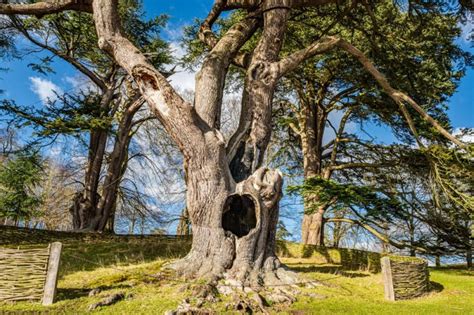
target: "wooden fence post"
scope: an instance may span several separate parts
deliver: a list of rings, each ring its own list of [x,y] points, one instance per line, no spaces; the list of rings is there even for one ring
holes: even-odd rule
[[[57,280],[58,272],[59,268],[61,251],[62,247],[62,243],[58,242],[55,242],[50,245],[50,253],[48,262],[47,273],[44,288],[42,303],[44,306],[53,304],[56,292]]]
[[[391,269],[390,258],[386,256],[382,258],[381,257],[382,276],[384,285],[385,299],[391,301],[395,301],[394,286],[393,287],[392,271]]]

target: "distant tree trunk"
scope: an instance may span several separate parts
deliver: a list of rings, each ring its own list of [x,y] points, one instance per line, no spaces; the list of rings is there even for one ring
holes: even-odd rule
[[[191,235],[190,224],[189,220],[189,216],[186,206],[183,210],[178,223],[176,234],[179,235],[187,235],[185,236]]]
[[[97,204],[99,199],[98,190],[100,178],[100,174],[103,162],[107,140],[108,130],[92,130],[90,134],[90,139],[88,159],[84,184],[84,189],[76,194],[72,205],[70,211],[73,217],[72,221],[74,230],[85,230],[90,228]]]
[[[300,98],[299,100],[302,112],[298,123],[299,129],[297,132],[300,138],[303,156],[304,180],[315,176],[328,177],[328,173],[323,173],[321,165],[322,145],[322,141],[324,133],[325,123],[327,116],[317,102],[306,100],[306,96],[303,91],[299,91]],[[324,246],[324,214],[326,209],[326,205],[317,205],[318,200],[318,196],[307,196],[304,201],[304,211],[302,223],[302,243],[305,244]],[[315,95],[309,95],[311,99]]]
[[[471,269],[473,266],[473,254],[472,256],[473,241],[471,240],[468,245],[468,247],[466,251],[466,258],[467,268]]]
[[[336,222],[334,223],[333,236],[333,241],[332,246],[336,248],[339,248],[341,240],[344,234],[343,227],[341,222]]]
[[[310,214],[305,214],[303,218],[302,229],[302,243],[311,245],[324,246],[324,212],[325,212],[324,208],[320,207],[314,213]]]
[[[410,216],[408,224],[409,229],[410,245],[411,245],[410,250],[410,256],[415,257],[416,257],[416,252],[414,248],[415,238],[415,225],[414,212],[412,208],[411,211]]]
[[[95,133],[91,133],[91,138],[95,137],[94,141],[91,140],[91,152],[97,152],[94,154],[89,154],[89,165],[85,180],[86,184],[84,191],[78,194],[72,208],[74,227],[75,230],[82,230],[102,232],[107,228],[109,232],[113,232],[114,219],[117,200],[117,196],[120,184],[128,163],[128,150],[132,135],[133,120],[134,116],[143,103],[143,99],[137,97],[129,102],[129,106],[125,108],[117,129],[117,133],[114,138],[114,146],[109,158],[106,175],[102,185],[102,190],[101,194],[98,193],[100,186],[100,173],[103,163],[108,134],[108,130],[101,130]]]
[[[89,136],[88,158],[87,163],[83,190],[78,192],[75,197],[72,205],[70,209],[73,219],[72,221],[74,230],[91,230],[91,224],[94,216],[95,210],[100,197],[98,191],[100,179],[100,175],[103,163],[107,142],[109,130],[101,128],[99,129],[92,129]],[[108,113],[114,96],[114,89],[109,89],[103,94],[100,104],[100,109],[102,113]]]
[[[132,135],[133,120],[134,116],[143,104],[143,98],[138,98],[131,102],[122,114],[123,116],[119,124],[113,150],[110,156],[106,175],[104,181],[102,191],[102,195],[95,210],[95,215],[91,224],[91,228],[98,231],[102,231],[106,226],[109,219],[114,217],[117,200],[117,196],[122,178],[126,170],[128,163],[128,156],[129,146]]]
[[[441,258],[440,254],[436,254],[435,259],[435,265],[436,267],[440,267],[441,266],[441,262],[440,258]]]

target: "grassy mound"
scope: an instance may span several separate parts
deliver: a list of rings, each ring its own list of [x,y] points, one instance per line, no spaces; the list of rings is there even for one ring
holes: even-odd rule
[[[204,284],[198,281],[190,281],[177,277],[162,267],[170,261],[185,254],[189,248],[189,240],[153,237],[143,238],[117,238],[112,239],[62,239],[64,246],[58,291],[57,302],[49,307],[44,307],[37,303],[24,302],[18,303],[0,303],[0,313],[32,311],[30,312],[69,313],[80,314],[88,312],[89,305],[97,302],[114,293],[123,292],[126,298],[114,305],[97,308],[94,312],[105,314],[163,314],[166,310],[175,309],[185,298],[198,299]],[[282,259],[292,269],[300,273],[304,278],[317,280],[323,284],[314,288],[301,288],[302,294],[292,306],[277,305],[272,307],[270,312],[283,314],[474,314],[474,272],[455,268],[431,269],[431,279],[436,289],[426,297],[408,301],[388,302],[384,300],[381,275],[362,270],[352,270],[336,259],[338,255],[333,252],[332,263],[321,261],[319,256],[313,253],[307,257],[301,256],[301,248],[296,244],[287,244],[287,249],[293,252],[292,257]],[[226,307],[229,301],[224,297],[219,301],[204,301],[203,308],[218,313],[232,313]],[[99,289],[97,295],[89,296],[92,289]],[[26,246],[39,246],[29,242]]]

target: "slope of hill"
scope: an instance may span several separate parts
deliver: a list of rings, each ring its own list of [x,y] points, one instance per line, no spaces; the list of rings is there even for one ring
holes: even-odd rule
[[[206,285],[199,281],[191,281],[177,277],[165,268],[166,264],[176,258],[184,255],[189,248],[189,238],[169,238],[156,236],[144,237],[92,237],[84,238],[80,234],[73,237],[62,234],[61,240],[64,246],[58,291],[57,301],[52,307],[44,307],[37,303],[24,302],[16,303],[0,303],[0,313],[26,311],[60,313],[86,313],[91,305],[114,293],[123,293],[125,298],[116,304],[97,308],[95,312],[106,314],[162,314],[168,310],[175,309],[185,299],[190,299],[191,304],[195,303]],[[373,252],[368,254],[347,252],[343,254],[333,249],[321,251],[287,243],[282,245],[291,257],[282,259],[290,268],[299,273],[303,280],[316,280],[320,285],[309,288],[302,285],[296,302],[290,305],[279,304],[267,307],[270,313],[299,314],[474,314],[474,272],[459,268],[430,269],[434,290],[424,297],[408,301],[386,302],[383,297],[383,287],[380,273],[369,273],[367,265],[361,265],[362,269],[341,262],[342,257],[362,257],[364,262],[369,256],[373,262]],[[27,233],[28,243],[20,237],[14,237],[15,229],[8,229],[10,244],[3,242],[1,246],[42,246],[53,239],[53,234],[46,234],[35,243],[35,232],[20,230],[20,234]],[[219,300],[208,301],[202,298],[202,309],[218,313],[235,311],[229,297],[219,295]],[[7,229],[1,228],[2,240],[5,240]],[[95,289],[96,294],[89,294]],[[330,261],[324,260],[329,257]]]

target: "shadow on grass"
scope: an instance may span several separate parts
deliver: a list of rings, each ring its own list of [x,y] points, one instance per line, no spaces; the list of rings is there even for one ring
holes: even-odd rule
[[[348,271],[343,269],[341,266],[320,266],[316,265],[308,266],[291,266],[290,264],[289,268],[294,271],[303,273],[314,272],[325,273],[339,275],[346,277],[354,278],[359,277],[368,277],[369,275],[364,273]]]
[[[113,289],[130,289],[130,285],[117,285],[113,286],[100,286],[96,288],[58,288],[57,291],[57,301],[68,300],[80,298],[88,296],[91,290],[95,289],[99,289],[100,291],[99,292],[105,291]]]
[[[444,290],[444,286],[441,284],[437,282],[431,281],[430,282],[430,292],[440,292]]]

